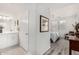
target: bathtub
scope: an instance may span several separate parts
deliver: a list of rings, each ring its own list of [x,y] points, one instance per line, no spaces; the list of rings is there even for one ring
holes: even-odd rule
[[[13,46],[17,44],[18,44],[18,33],[16,32],[12,32],[14,33],[0,33],[0,49],[9,48],[7,47]]]

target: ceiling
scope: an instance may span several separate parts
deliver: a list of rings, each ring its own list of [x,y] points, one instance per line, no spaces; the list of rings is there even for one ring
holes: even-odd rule
[[[23,16],[21,15],[26,16],[26,11],[28,6],[30,9],[29,5],[33,5],[34,3],[0,3],[0,14],[6,14],[11,15],[16,17],[16,16],[20,17]],[[60,8],[71,5],[75,5],[71,3],[39,3],[37,4],[36,2],[36,4],[42,8],[42,6],[45,7],[49,7],[55,9],[53,8],[57,9]],[[78,3],[78,5],[79,5],[79,4]]]
[[[0,3],[0,14],[10,15],[16,17],[16,16],[20,17],[22,15],[26,14],[25,11],[26,11],[26,7],[25,4],[21,4],[17,3],[19,4],[15,4],[11,3],[13,4],[9,3]]]

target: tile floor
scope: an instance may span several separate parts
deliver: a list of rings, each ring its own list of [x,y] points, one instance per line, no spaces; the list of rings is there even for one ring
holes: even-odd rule
[[[4,50],[0,52],[1,55],[30,55],[30,53],[25,51],[24,49],[19,46],[14,46],[16,47],[12,47],[8,49]]]

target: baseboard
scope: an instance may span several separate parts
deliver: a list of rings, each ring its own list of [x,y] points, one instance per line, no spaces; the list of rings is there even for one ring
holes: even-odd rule
[[[51,52],[52,51],[50,47],[45,53],[42,54],[45,55],[49,55]]]

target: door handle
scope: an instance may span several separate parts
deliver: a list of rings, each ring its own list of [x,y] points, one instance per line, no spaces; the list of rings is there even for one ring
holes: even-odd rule
[[[28,33],[25,33],[25,35],[28,35]]]

